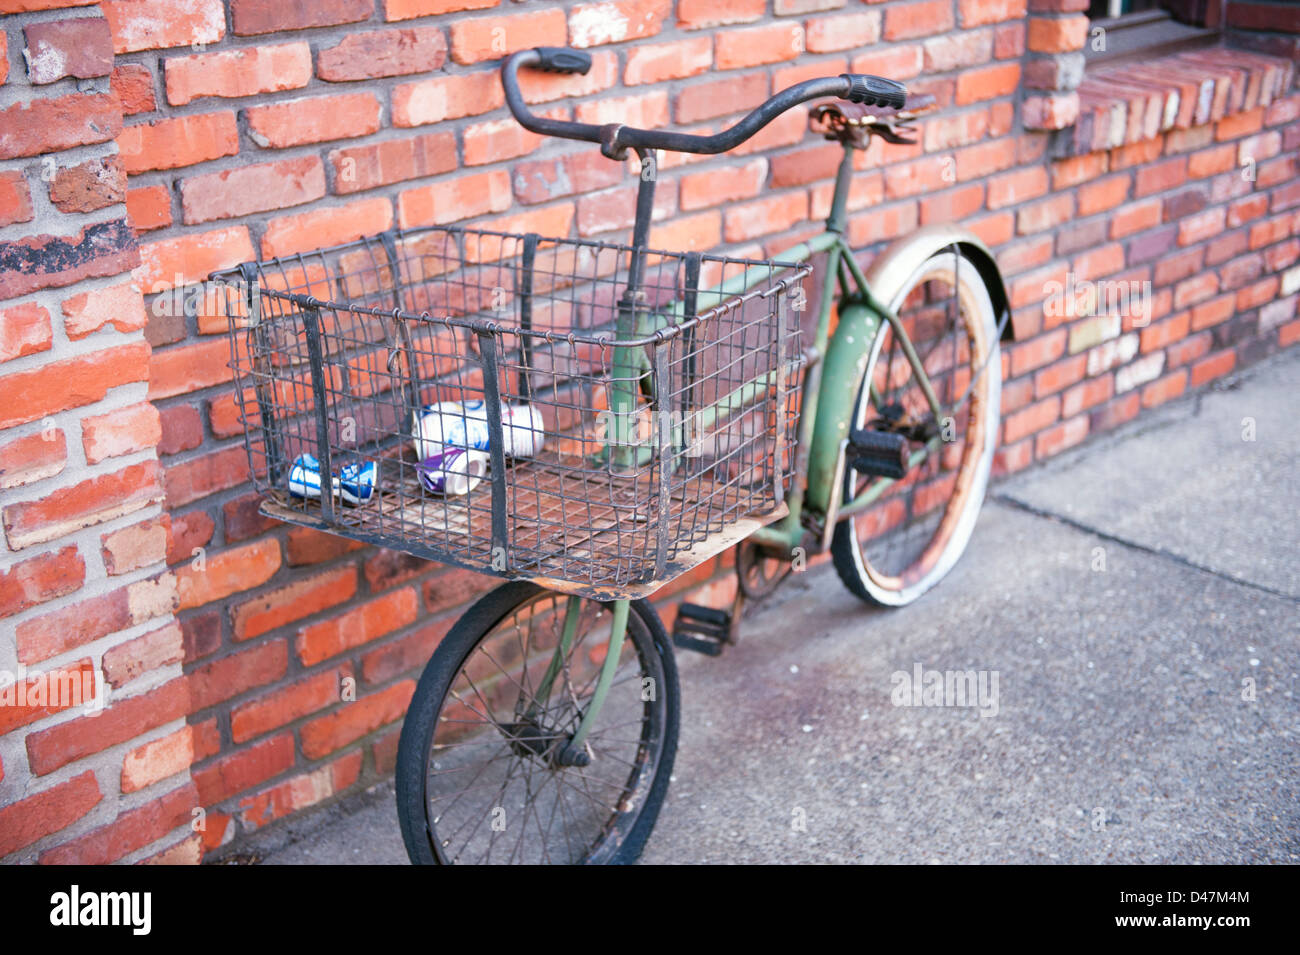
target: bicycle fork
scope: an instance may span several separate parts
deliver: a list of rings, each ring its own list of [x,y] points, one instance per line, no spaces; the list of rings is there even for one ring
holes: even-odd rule
[[[630,607],[630,600],[613,601],[610,639],[593,694],[576,729],[564,744],[554,751],[553,761],[559,766],[585,766],[590,764],[592,755],[585,746],[586,740],[603,705],[616,673],[625,640]],[[561,637],[531,703],[523,715],[524,722],[535,721],[548,702],[555,680],[563,669],[576,633],[580,611],[580,598],[570,595],[566,600],[564,624]]]

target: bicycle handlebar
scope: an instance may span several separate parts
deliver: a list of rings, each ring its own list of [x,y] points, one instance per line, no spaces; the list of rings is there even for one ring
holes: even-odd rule
[[[832,96],[858,103],[901,109],[905,105],[907,92],[902,84],[880,77],[862,74],[849,74],[805,81],[783,91],[762,104],[729,129],[707,136],[659,130],[646,130],[615,124],[599,125],[538,117],[528,110],[518,85],[517,70],[522,65],[550,72],[586,74],[592,66],[591,54],[566,48],[542,47],[515,52],[502,65],[502,79],[507,105],[517,121],[525,128],[535,133],[598,143],[603,154],[614,159],[623,159],[628,148],[636,150],[655,149],[713,155],[733,149],[748,139],[786,110],[811,99]]]

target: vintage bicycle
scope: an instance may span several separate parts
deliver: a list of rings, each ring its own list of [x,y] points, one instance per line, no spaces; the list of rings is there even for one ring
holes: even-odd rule
[[[845,237],[856,153],[876,137],[910,143],[915,119],[935,104],[884,78],[850,74],[803,82],[771,98],[731,128],[709,136],[566,121],[532,115],[518,85],[519,68],[585,74],[592,59],[578,50],[541,48],[514,53],[501,67],[507,106],[532,132],[595,143],[612,162],[640,161],[631,245],[453,227],[401,230],[213,275],[225,286],[238,397],[253,478],[267,516],[509,579],[477,601],[441,639],[414,692],[400,737],[396,782],[401,831],[412,862],[629,862],[640,856],[664,801],[678,740],[680,691],[673,646],[715,655],[736,639],[743,601],[769,594],[797,560],[828,550],[846,587],[865,601],[897,607],[913,602],[950,571],[969,541],[984,495],[999,431],[1002,338],[1009,334],[1009,303],[994,258],[976,236],[955,226],[927,227],[896,242],[864,271]],[[810,112],[813,127],[844,146],[823,232],[768,259],[651,249],[657,150],[717,154],[741,145],[786,109],[828,97]],[[671,638],[647,597],[730,547],[736,548],[737,598],[730,608],[678,607]]]

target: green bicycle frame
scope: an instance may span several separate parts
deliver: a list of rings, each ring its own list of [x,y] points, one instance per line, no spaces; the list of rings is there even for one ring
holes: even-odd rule
[[[822,378],[829,366],[835,375],[852,374],[860,381],[880,330],[888,322],[934,415],[941,418],[943,409],[902,322],[889,306],[875,297],[844,236],[848,195],[853,173],[853,151],[847,144],[837,171],[832,202],[825,231],[784,251],[778,257],[783,267],[800,265],[818,254],[827,253],[814,342],[805,351],[808,367],[803,386],[795,472],[806,477],[796,483],[787,497],[788,513],[782,520],[754,531],[752,539],[777,552],[789,555],[804,541],[803,514],[809,499],[820,504],[815,509],[827,525],[870,507],[894,482],[886,478],[873,482],[864,492],[837,509],[825,505],[838,497],[838,462],[854,411],[850,402],[820,408]],[[615,347],[610,392],[614,428],[607,450],[613,460],[625,465],[640,461],[631,437],[640,382],[652,372],[643,349]],[[634,250],[628,290],[618,319],[618,339],[651,334],[686,313],[682,301],[655,312],[636,308],[636,291],[641,272],[638,254]],[[614,619],[609,648],[590,703],[569,746],[576,750],[586,737],[612,683],[625,635],[629,601],[613,601]],[[698,294],[696,311],[749,291],[773,277],[772,268],[756,266]],[[696,412],[704,426],[771,386],[767,376],[760,376]],[[633,249],[645,249],[653,200],[654,178],[639,183]],[[840,324],[835,341],[860,339],[864,347],[831,349],[830,322],[834,305],[838,305]],[[568,618],[564,637],[547,672],[549,686],[572,637]],[[912,454],[911,465],[916,467],[941,444],[936,438]],[[577,616],[571,604],[565,618]]]

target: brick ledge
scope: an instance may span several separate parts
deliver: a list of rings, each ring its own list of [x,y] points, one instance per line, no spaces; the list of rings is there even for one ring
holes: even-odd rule
[[[1071,157],[1154,139],[1166,131],[1198,126],[1262,106],[1287,93],[1295,81],[1295,65],[1288,60],[1242,49],[1217,47],[1174,54],[1139,64],[1128,64],[1090,70],[1078,89],[1079,115],[1074,125],[1054,132],[1050,150],[1054,158]]]

